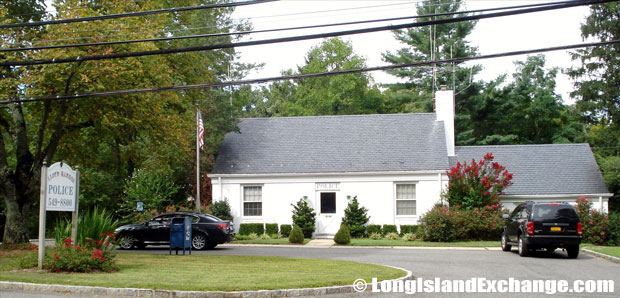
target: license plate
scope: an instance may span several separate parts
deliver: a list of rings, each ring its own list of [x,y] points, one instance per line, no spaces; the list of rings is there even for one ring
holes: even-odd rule
[[[551,227],[551,229],[549,230],[553,231],[557,231],[557,232],[561,231],[561,227]]]

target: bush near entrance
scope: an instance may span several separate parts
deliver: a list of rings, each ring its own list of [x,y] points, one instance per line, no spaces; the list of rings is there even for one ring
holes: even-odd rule
[[[315,230],[316,221],[315,218],[316,214],[313,208],[308,205],[307,201],[302,198],[295,205],[291,205],[295,208],[294,209],[292,217],[293,224],[301,228],[302,231],[305,238],[311,238],[313,233]]]
[[[341,224],[347,226],[350,232],[351,236],[357,238],[366,236],[366,228],[365,226],[368,222],[370,218],[367,214],[368,210],[367,208],[360,206],[356,195],[348,204],[343,218]]]
[[[289,242],[292,243],[302,244],[304,239],[304,236],[302,231],[300,227],[299,226],[295,226],[289,236]]]
[[[351,235],[349,230],[347,226],[343,224],[343,226],[342,224],[334,237],[334,242],[338,244],[345,245],[350,243],[351,241]]]

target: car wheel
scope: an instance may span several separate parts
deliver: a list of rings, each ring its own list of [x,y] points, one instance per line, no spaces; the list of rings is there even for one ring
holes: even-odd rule
[[[521,257],[524,257],[528,255],[529,250],[527,246],[524,242],[523,237],[520,235],[518,239],[518,252]]]
[[[121,236],[120,242],[118,244],[121,249],[127,250],[131,249],[136,245],[138,241],[135,237],[131,236]]]
[[[579,246],[569,246],[571,247],[567,247],[566,250],[569,258],[574,259],[578,257],[579,253]]]
[[[512,246],[509,244],[508,243],[508,239],[505,233],[505,231],[502,235],[501,242],[501,247],[503,251],[510,251]]]
[[[193,235],[192,240],[192,248],[196,250],[201,250],[205,248],[207,244],[207,239],[205,235],[200,233],[196,233],[198,234]]]

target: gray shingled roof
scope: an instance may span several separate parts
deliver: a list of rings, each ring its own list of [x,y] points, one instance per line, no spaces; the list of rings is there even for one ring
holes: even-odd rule
[[[437,121],[435,114],[394,114],[372,115],[259,118],[242,119],[238,125],[241,133],[227,133],[213,170],[214,174],[302,173],[398,171],[444,170],[449,167],[445,142],[443,122]]]
[[[472,158],[479,160],[488,152],[493,153],[496,161],[503,165],[514,174],[513,185],[506,189],[506,195],[571,194],[595,194],[608,193],[595,159],[588,144],[548,144],[544,145],[508,145],[486,146],[457,146],[455,149],[457,157],[449,159],[453,167],[457,160],[471,162]]]

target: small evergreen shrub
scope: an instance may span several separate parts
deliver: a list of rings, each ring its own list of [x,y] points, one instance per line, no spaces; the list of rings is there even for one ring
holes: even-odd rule
[[[233,217],[231,213],[231,209],[229,204],[228,199],[224,199],[224,200],[213,202],[210,207],[211,212],[214,216],[219,218],[223,220],[227,220],[232,221]]]
[[[269,235],[278,234],[278,224],[274,223],[270,224],[266,224],[265,227],[265,234]]]
[[[334,237],[334,242],[341,245],[345,245],[350,243],[351,239],[351,235],[349,230],[347,226],[343,224],[342,224],[337,232]]]
[[[400,225],[400,235],[403,236],[408,233],[415,234],[418,230],[419,226],[417,225]]]
[[[316,214],[313,208],[308,205],[307,201],[302,198],[294,205],[292,205],[294,209],[293,211],[292,218],[293,224],[301,228],[302,231],[305,238],[311,238],[313,233],[315,230],[315,218]]]
[[[412,233],[407,233],[402,236],[402,238],[403,240],[408,241],[413,241],[418,240],[416,234]]]
[[[374,234],[382,234],[382,230],[381,225],[368,225],[366,228],[366,230],[369,235]]]
[[[264,234],[264,225],[261,223],[241,223],[240,226],[239,230],[239,234],[244,235],[249,235],[253,233],[259,235]]]
[[[300,227],[296,226],[292,229],[292,230],[289,236],[289,242],[292,243],[302,244],[304,239],[304,236],[302,231]]]
[[[397,229],[395,225],[383,225],[383,229],[382,231],[384,235],[386,235],[390,233],[397,233]]]
[[[258,235],[255,233],[250,233],[248,236],[249,240],[254,240],[258,238]]]
[[[382,239],[382,235],[379,233],[378,233],[374,232],[376,233],[371,233],[369,236],[370,239],[373,240],[378,240]]]
[[[396,240],[400,238],[399,234],[394,232],[389,232],[391,233],[387,233],[384,238],[388,240]]]
[[[251,240],[249,236],[247,235],[236,234],[235,236],[235,240]]]
[[[366,236],[366,228],[365,226],[368,222],[370,217],[367,215],[368,209],[360,206],[356,195],[348,204],[345,210],[345,214],[342,220],[341,224],[346,225],[348,228],[352,237],[359,238]]]
[[[284,225],[280,225],[280,233],[282,236],[283,237],[289,237],[290,234],[292,229],[292,226],[287,224],[282,224]]]

